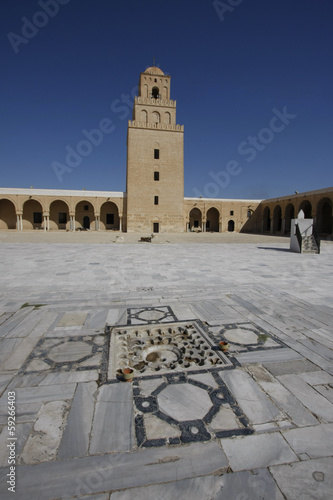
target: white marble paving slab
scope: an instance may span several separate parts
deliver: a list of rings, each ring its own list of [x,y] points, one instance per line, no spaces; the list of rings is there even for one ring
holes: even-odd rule
[[[258,469],[255,473],[247,472],[239,472],[232,474],[225,474],[222,476],[209,476],[191,479],[186,479],[163,484],[137,488],[111,493],[110,500],[154,500],[172,500],[176,499],[183,500],[258,500],[283,500],[282,494],[267,470],[263,469]]]
[[[333,467],[333,457],[314,460],[308,460],[288,465],[274,466],[269,469],[271,473],[282,492],[288,500],[329,500],[332,498],[333,484],[333,477],[332,473]]]
[[[315,425],[319,423],[312,413],[308,411],[294,395],[288,390],[263,367],[254,365],[254,366],[249,367],[249,371],[254,375],[258,383],[267,394],[275,402],[278,407],[282,409],[297,426],[302,426]]]
[[[298,461],[297,457],[280,433],[274,431],[274,433],[254,435],[225,440],[221,441],[223,449],[229,461],[231,467],[233,471],[237,471],[249,469],[254,469],[284,463]]]
[[[212,474],[217,471],[227,470],[228,462],[224,453],[217,442],[204,444],[198,443],[183,447],[142,450],[136,453],[115,454],[60,461],[47,462],[39,465],[18,467],[17,472],[20,478],[15,498],[17,500],[24,500],[36,498],[40,500],[48,500],[61,497],[65,494],[69,496],[80,496],[109,491],[110,489],[117,490],[174,481],[175,477],[179,480]],[[0,469],[0,485],[6,480],[7,469]],[[5,491],[1,500],[12,500],[12,493]]]
[[[90,434],[94,412],[95,394],[97,391],[97,384],[94,382],[90,382],[86,383],[79,383],[76,390],[72,403],[64,432],[61,441],[58,452],[58,459],[78,457],[86,455],[88,451]]]
[[[234,370],[230,370],[218,373],[227,386],[246,415],[253,424],[260,424],[269,422],[283,418],[283,415],[279,409],[270,401],[268,397],[248,374],[238,369]]]
[[[281,349],[265,350],[260,350],[238,354],[235,357],[239,363],[243,364],[256,363],[260,363],[281,362],[291,360],[295,360],[302,359],[302,356],[298,353],[290,349],[286,348],[279,348]]]
[[[305,428],[288,430],[283,432],[283,435],[294,451],[299,455],[306,453],[311,458],[317,458],[329,456],[332,456],[333,448],[333,424],[321,424],[321,425]]]
[[[308,409],[324,421],[329,422],[333,422],[333,405],[327,399],[323,397],[313,388],[309,385],[297,375],[285,375],[277,377],[278,380]]]
[[[53,385],[41,387],[25,387],[16,389],[16,394],[17,404],[37,402],[41,401],[44,402],[59,400],[59,401],[73,398],[73,396],[76,388],[76,384],[71,384]],[[0,405],[6,404],[7,400],[7,394],[3,394],[0,399]]]

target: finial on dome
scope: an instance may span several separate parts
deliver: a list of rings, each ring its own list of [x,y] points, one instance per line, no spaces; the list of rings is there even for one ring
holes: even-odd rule
[[[156,60],[154,56],[153,61],[153,67],[155,67],[155,62]]]

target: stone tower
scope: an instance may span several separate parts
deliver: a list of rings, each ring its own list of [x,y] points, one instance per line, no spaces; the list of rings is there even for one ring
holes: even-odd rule
[[[184,212],[184,149],[183,145],[184,127],[176,124],[176,101],[170,99],[170,85],[171,77],[157,67],[153,66],[140,74],[139,89],[138,95],[135,99],[133,110],[133,120],[128,122],[127,147],[127,178],[126,182],[127,202],[127,232],[133,232],[137,231],[150,233],[155,232],[181,232],[185,231]]]

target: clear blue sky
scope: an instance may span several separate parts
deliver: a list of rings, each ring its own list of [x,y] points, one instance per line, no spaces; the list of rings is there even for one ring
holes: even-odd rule
[[[171,76],[171,98],[177,99],[177,123],[185,125],[185,196],[203,195],[224,198],[267,198],[332,186],[333,90],[333,4],[332,0],[228,0],[216,2],[208,0],[128,1],[88,0],[7,0],[2,0],[0,21],[1,41],[1,112],[0,157],[2,187],[111,190],[125,191],[127,120],[132,117],[131,101],[126,95],[134,94],[141,71],[152,65],[153,57],[160,68]],[[66,147],[75,148],[85,138],[81,131],[95,129],[105,117],[112,121],[112,132],[102,134],[102,143],[93,147],[77,166],[57,177],[52,166],[53,162],[66,163]],[[276,114],[284,110],[291,118],[276,119]],[[228,168],[234,175],[225,174]]]

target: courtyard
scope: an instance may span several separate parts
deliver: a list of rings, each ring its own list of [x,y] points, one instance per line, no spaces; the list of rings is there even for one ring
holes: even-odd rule
[[[0,498],[51,500],[64,499],[107,500],[203,499],[264,500],[329,499],[333,488],[333,333],[333,242],[322,240],[321,255],[290,253],[289,238],[231,233],[219,234],[159,234],[149,243],[138,243],[142,235],[113,233],[45,233],[41,231],[24,232],[0,232],[0,468]],[[9,448],[15,437],[15,495],[8,490]],[[8,435],[8,396],[15,392],[16,425],[14,437]],[[128,365],[134,369],[133,381],[125,384],[118,372]],[[229,342],[229,350],[222,353],[217,346],[221,340]]]

